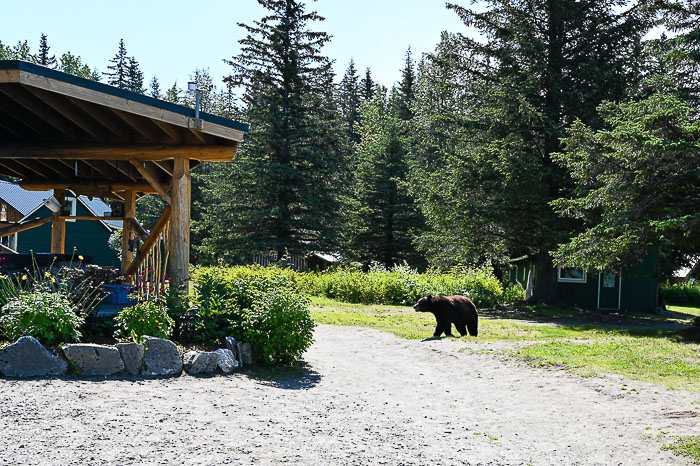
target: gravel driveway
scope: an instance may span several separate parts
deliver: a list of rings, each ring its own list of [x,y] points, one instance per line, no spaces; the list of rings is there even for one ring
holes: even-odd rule
[[[0,431],[4,436],[0,449],[0,464],[391,464],[539,464],[613,464],[638,465],[685,464],[683,460],[659,448],[669,435],[700,435],[695,409],[698,395],[615,378],[582,378],[557,370],[536,369],[480,351],[459,351],[465,344],[453,341],[407,341],[370,329],[322,326],[316,330],[316,343],[305,356],[306,368],[279,376],[259,371],[227,377],[195,378],[188,376],[167,380],[101,379],[0,380]],[[654,439],[663,431],[661,441]]]

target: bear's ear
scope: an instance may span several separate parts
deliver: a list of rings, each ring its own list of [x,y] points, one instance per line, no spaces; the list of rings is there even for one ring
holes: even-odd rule
[[[432,301],[432,295],[428,295],[427,298],[428,301]]]

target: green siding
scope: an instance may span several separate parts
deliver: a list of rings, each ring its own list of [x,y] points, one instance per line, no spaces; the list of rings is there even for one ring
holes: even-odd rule
[[[66,221],[66,235],[65,250],[66,254],[71,254],[75,247],[76,255],[90,256],[95,264],[114,266],[120,266],[117,252],[109,248],[108,242],[111,232],[100,221],[82,220],[77,220],[73,222]],[[36,253],[51,253],[51,222],[40,227],[18,233],[18,253],[28,253],[31,249]],[[43,206],[29,217],[34,218],[51,216],[52,212],[47,207]],[[80,216],[94,216],[81,202],[77,201],[76,214]]]
[[[640,264],[622,272],[621,277],[620,309],[624,311],[641,312],[653,312],[656,308],[656,294],[657,282],[654,277],[657,259],[657,252],[654,248]],[[569,282],[558,282],[559,296],[565,304],[586,309],[598,310],[598,299],[599,271],[588,271],[585,283]],[[506,275],[507,279],[510,283],[519,283],[526,288],[527,271],[532,261],[525,259],[516,263],[512,263]],[[535,273],[535,282],[537,279],[537,273]]]

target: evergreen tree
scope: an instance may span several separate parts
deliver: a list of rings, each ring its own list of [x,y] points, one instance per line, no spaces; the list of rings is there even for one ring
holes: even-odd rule
[[[56,68],[57,63],[56,59],[54,55],[49,55],[50,48],[48,44],[47,36],[43,33],[41,34],[39,52],[37,56],[37,62],[41,65],[50,68]]]
[[[27,40],[23,41],[20,41],[11,49],[10,54],[11,55],[10,59],[27,61],[29,62],[36,63],[37,59],[35,58],[37,57],[32,54]]]
[[[104,73],[104,76],[107,77],[107,83],[122,89],[130,89],[130,83],[129,66],[130,64],[125,45],[123,39],[120,39],[118,51],[114,58],[109,61],[113,64],[108,66],[108,69],[112,71]]]
[[[414,266],[421,266],[424,260],[416,252],[413,241],[423,227],[423,219],[402,181],[406,179],[408,171],[407,156],[410,142],[405,128],[407,124],[390,110],[385,98],[377,97],[363,105],[360,129],[361,140],[358,147],[354,169],[355,176],[349,210],[347,235],[348,251],[353,259],[366,263],[376,260],[388,267],[406,260]]]
[[[100,75],[96,69],[91,70],[89,66],[83,63],[81,57],[73,55],[69,52],[63,53],[59,59],[57,70],[80,77],[96,81],[100,81]]]
[[[410,46],[405,54],[405,63],[404,67],[401,71],[402,78],[398,86],[392,89],[392,104],[395,108],[395,111],[402,120],[407,121],[411,120],[413,116],[413,112],[411,107],[415,99],[415,94],[414,90],[416,79],[415,68],[415,64],[413,60]]]
[[[346,136],[351,143],[355,143],[359,142],[359,136],[357,132],[359,120],[359,111],[361,100],[361,90],[359,86],[359,80],[353,59],[351,60],[345,74],[338,87],[338,99],[340,112],[345,124]]]
[[[129,57],[127,65],[127,80],[126,89],[141,94],[145,94],[144,83],[144,75],[140,68],[138,61],[133,57]]]
[[[523,254],[536,255],[538,279],[533,296],[535,302],[557,302],[556,272],[550,252],[576,232],[580,225],[573,220],[559,218],[549,203],[573,188],[568,173],[553,162],[551,155],[559,151],[563,129],[577,118],[595,127],[602,123],[595,109],[603,100],[620,100],[638,80],[634,66],[641,60],[641,39],[656,22],[647,8],[632,8],[632,1],[561,0],[509,1],[491,0],[484,12],[450,4],[467,26],[476,28],[486,40],[479,41],[463,36],[444,35],[436,53],[427,60],[421,70],[417,95],[416,144],[412,185],[433,230],[422,238],[423,247],[440,263],[497,261]]]
[[[308,24],[324,19],[314,12],[307,13],[302,2],[295,0],[257,0],[270,13],[252,25],[240,24],[249,33],[241,42],[242,52],[229,61],[234,70],[228,82],[244,88],[242,99],[244,115],[251,124],[251,129],[240,149],[236,164],[229,164],[212,184],[208,192],[214,201],[205,217],[203,227],[217,234],[209,236],[205,242],[207,252],[217,257],[232,260],[244,258],[256,252],[275,251],[279,260],[288,254],[303,254],[310,251],[328,251],[333,247],[336,230],[337,201],[334,192],[340,142],[336,109],[334,105],[334,87],[331,63],[320,51],[330,37],[325,33],[310,30]]]
[[[177,82],[175,82],[172,87],[167,90],[165,95],[164,100],[172,103],[179,104],[180,102],[180,91],[178,87],[177,86]]]
[[[208,69],[196,69],[194,73],[190,75],[190,80],[195,82],[198,90],[200,91],[200,112],[218,113],[219,104],[218,99],[219,95]],[[182,100],[182,104],[194,109],[196,102],[196,96],[194,92],[187,92]]]
[[[161,99],[162,97],[160,87],[160,85],[156,76],[153,76],[153,77],[150,83],[150,96],[157,99]]]
[[[373,99],[377,92],[377,84],[373,80],[369,66],[366,70],[364,78],[360,81],[361,97],[363,102],[365,102]]]

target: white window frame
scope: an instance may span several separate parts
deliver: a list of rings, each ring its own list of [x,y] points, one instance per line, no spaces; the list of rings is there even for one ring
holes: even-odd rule
[[[76,216],[77,214],[77,198],[75,197],[70,197],[66,196],[65,201],[66,199],[66,203],[70,206],[70,216]],[[74,222],[77,220],[73,219],[66,219],[66,222]]]
[[[580,283],[584,284],[587,283],[587,273],[584,269],[580,269],[583,271],[583,278],[578,279],[574,278],[562,278],[561,274],[562,270],[562,266],[558,266],[557,271],[557,276],[558,282],[567,283]],[[577,267],[572,267],[575,268]]]

